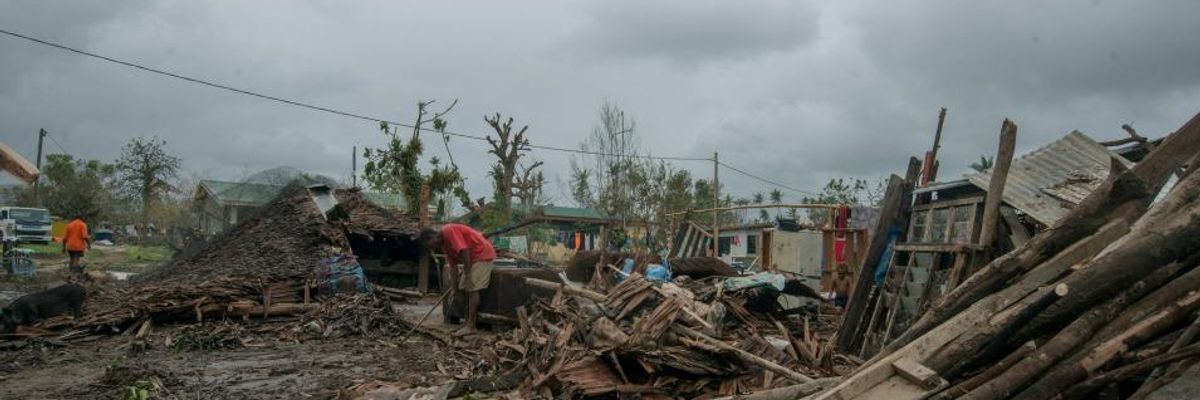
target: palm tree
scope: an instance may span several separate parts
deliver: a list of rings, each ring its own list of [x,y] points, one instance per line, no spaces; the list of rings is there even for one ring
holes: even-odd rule
[[[769,197],[772,204],[778,205],[782,203],[782,199],[783,195],[781,191],[776,188],[769,193]],[[782,216],[781,209],[778,207],[776,207],[776,217],[778,218]]]
[[[969,165],[970,168],[978,172],[983,172],[992,168],[994,164],[993,157],[988,157],[981,155],[979,162],[973,163]]]

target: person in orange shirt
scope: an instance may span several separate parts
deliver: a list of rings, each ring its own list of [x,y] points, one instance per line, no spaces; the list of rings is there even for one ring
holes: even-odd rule
[[[63,239],[63,252],[69,254],[70,259],[69,264],[69,271],[74,275],[82,275],[83,271],[80,265],[80,261],[84,254],[90,247],[90,237],[87,226],[82,215],[77,214],[73,220],[67,224]]]

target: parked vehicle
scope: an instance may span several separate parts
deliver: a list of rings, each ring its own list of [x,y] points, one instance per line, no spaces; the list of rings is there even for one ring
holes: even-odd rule
[[[6,207],[0,207],[0,229],[5,237],[15,237],[20,243],[31,243],[48,244],[52,241],[51,228],[51,217],[48,210],[40,208]]]

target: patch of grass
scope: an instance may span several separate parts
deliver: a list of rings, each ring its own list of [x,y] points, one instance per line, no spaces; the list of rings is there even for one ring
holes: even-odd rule
[[[132,245],[127,248],[125,254],[126,261],[132,263],[159,262],[168,260],[173,254],[171,250],[164,246],[146,246]]]
[[[33,250],[35,255],[51,255],[62,254],[62,245],[58,243],[38,244],[24,243],[19,245],[19,247]]]

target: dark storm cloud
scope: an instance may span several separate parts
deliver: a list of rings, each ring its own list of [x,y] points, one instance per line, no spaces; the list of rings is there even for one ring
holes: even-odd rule
[[[588,6],[583,26],[567,44],[579,53],[601,57],[657,58],[683,64],[714,60],[752,58],[764,52],[788,51],[811,42],[817,30],[817,9],[806,1],[740,1],[734,2],[673,0],[652,2],[636,1],[597,1]]]
[[[611,100],[636,118],[645,152],[709,158],[716,149],[723,161],[806,190],[818,190],[831,177],[879,177],[902,170],[908,157],[929,148],[939,106],[949,107],[941,176],[954,178],[981,154],[993,154],[1001,120],[1008,117],[1019,123],[1018,151],[1026,151],[1077,129],[1098,138],[1120,138],[1119,124],[1130,122],[1146,135],[1158,136],[1178,127],[1200,104],[1198,27],[1186,20],[1200,8],[1192,2],[970,2],[575,1],[418,3],[314,1],[205,2],[150,0],[133,2],[0,2],[0,27],[193,76],[348,111],[407,122],[418,99],[461,100],[449,119],[451,130],[480,135],[488,133],[481,116],[499,112],[529,126],[534,143],[573,148],[592,130],[601,104]],[[0,139],[32,158],[37,128],[47,128],[73,155],[112,160],[131,136],[160,135],[183,157],[188,174],[233,180],[263,169],[284,165],[347,179],[351,148],[383,144],[375,124],[214,90],[0,36]],[[436,137],[426,139],[427,154],[454,159],[466,173],[473,197],[488,195],[486,145],[452,138],[449,155]],[[735,196],[770,190],[771,186],[724,170],[721,180]],[[566,179],[570,155],[537,150],[550,176]],[[699,178],[711,176],[711,162],[674,162]],[[567,202],[556,186],[549,194]]]

